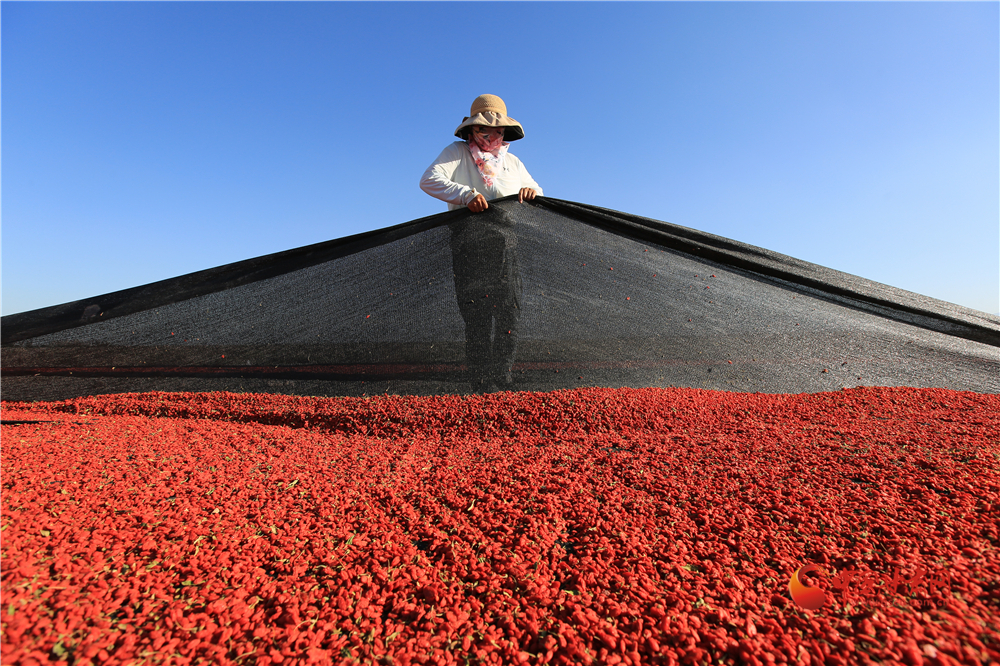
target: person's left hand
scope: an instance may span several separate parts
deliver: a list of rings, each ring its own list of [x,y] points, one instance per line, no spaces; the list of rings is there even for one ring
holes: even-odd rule
[[[533,200],[536,196],[536,191],[532,188],[521,188],[519,192],[519,203],[522,203],[527,200],[528,201]]]

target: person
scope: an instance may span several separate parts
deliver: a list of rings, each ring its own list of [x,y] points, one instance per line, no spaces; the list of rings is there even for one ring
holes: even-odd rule
[[[513,218],[505,211],[489,205],[488,201],[515,194],[519,203],[531,201],[543,193],[520,160],[508,151],[509,143],[524,137],[522,125],[507,115],[506,105],[497,95],[478,96],[454,134],[463,140],[451,143],[424,172],[419,185],[424,192],[447,203],[450,211],[465,208],[477,215],[461,219],[451,225],[451,243],[456,295],[460,312],[465,323],[466,362],[473,391],[479,393],[513,389],[512,368],[516,353],[521,296],[521,282],[518,268]]]
[[[466,207],[476,213],[488,210],[488,201],[517,193],[519,202],[529,201],[542,194],[542,188],[535,182],[519,159],[508,151],[509,143],[524,138],[524,131],[519,122],[507,116],[506,106],[499,96],[484,94],[476,98],[472,104],[469,117],[465,117],[454,133],[463,140],[448,145],[422,175],[420,188],[428,194],[447,203],[450,210]]]

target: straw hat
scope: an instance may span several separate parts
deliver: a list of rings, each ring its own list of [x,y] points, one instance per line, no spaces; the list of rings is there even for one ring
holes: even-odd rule
[[[472,104],[469,117],[465,117],[454,133],[456,137],[462,138],[465,129],[474,125],[479,125],[506,128],[504,132],[504,140],[509,142],[524,138],[524,132],[522,126],[515,120],[507,116],[506,106],[502,99],[496,95],[484,94],[476,98]]]

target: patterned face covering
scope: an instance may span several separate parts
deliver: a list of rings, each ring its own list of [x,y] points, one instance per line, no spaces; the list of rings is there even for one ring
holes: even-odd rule
[[[474,126],[471,135],[475,142],[483,152],[496,153],[504,143],[503,140],[504,128],[498,128]]]
[[[503,141],[504,128],[498,128],[474,126],[467,140],[472,156],[483,179],[487,186],[492,188],[495,176],[500,169],[503,157],[508,148],[509,143]]]

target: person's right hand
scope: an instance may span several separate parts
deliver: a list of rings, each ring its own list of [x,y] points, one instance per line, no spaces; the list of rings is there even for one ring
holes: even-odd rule
[[[469,202],[468,207],[470,211],[478,213],[484,211],[488,208],[488,204],[486,198],[481,194],[477,194],[473,200]]]

